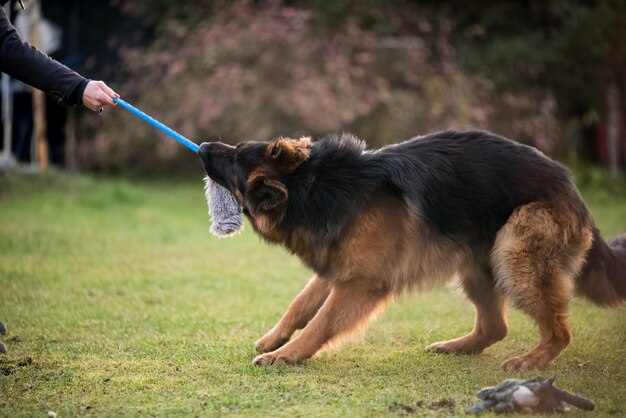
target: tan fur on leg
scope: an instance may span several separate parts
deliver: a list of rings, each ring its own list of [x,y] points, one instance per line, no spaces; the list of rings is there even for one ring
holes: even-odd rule
[[[276,364],[294,364],[310,358],[325,345],[364,326],[377,310],[391,299],[391,292],[378,289],[372,289],[368,282],[356,280],[334,284],[327,300],[314,317],[302,331],[300,335],[275,351],[258,356],[253,360],[254,364],[265,366]]]
[[[569,344],[571,337],[567,316],[567,307],[573,291],[574,278],[580,270],[592,242],[592,234],[590,229],[581,225],[581,221],[569,212],[566,207],[557,207],[544,203],[536,202],[521,207],[516,210],[498,234],[492,255],[497,288],[536,321],[540,332],[540,340],[538,345],[528,353],[505,361],[502,366],[505,371],[533,368],[544,368],[551,364]]]
[[[328,282],[315,275],[293,301],[286,312],[281,319],[274,327],[255,343],[255,347],[258,352],[267,352],[275,350],[285,344],[291,337],[296,330],[304,328],[314,316],[325,301],[329,294],[330,288]]]
[[[508,327],[506,320],[506,304],[495,291],[493,280],[487,267],[474,268],[464,274],[461,284],[466,295],[475,304],[476,314],[473,332],[460,338],[434,343],[426,348],[445,353],[470,354],[479,354],[486,348],[502,339],[507,335]]]

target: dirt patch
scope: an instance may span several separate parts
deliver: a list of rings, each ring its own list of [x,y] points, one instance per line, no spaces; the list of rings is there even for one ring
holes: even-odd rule
[[[20,359],[16,360],[4,360],[0,361],[0,374],[5,375],[3,376],[8,376],[14,373],[16,369],[21,368],[28,367],[34,363],[33,358],[29,356],[25,356]]]
[[[455,407],[455,404],[453,400],[449,399],[443,399],[438,401],[430,403],[427,407],[429,409],[434,410],[447,409],[451,411],[453,411]]]
[[[450,399],[443,399],[436,401],[432,402],[418,401],[414,403],[407,404],[396,402],[390,405],[389,410],[392,412],[410,414],[415,414],[420,412],[420,410],[428,409],[429,410],[440,410],[445,409],[451,412],[453,412],[455,408],[455,402]]]

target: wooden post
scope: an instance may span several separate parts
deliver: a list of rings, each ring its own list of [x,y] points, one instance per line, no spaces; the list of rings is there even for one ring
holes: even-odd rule
[[[67,118],[65,128],[66,137],[65,146],[65,159],[66,169],[71,172],[78,172],[78,149],[76,126],[76,109],[68,109]]]
[[[32,98],[34,126],[34,140],[36,144],[36,153],[39,169],[44,171],[49,165],[49,153],[47,137],[46,111],[45,96],[41,90],[33,89]],[[39,0],[33,0],[29,5],[25,12],[28,14],[30,30],[29,39],[30,43],[37,48],[41,47],[40,31],[39,30],[41,19],[41,10]]]

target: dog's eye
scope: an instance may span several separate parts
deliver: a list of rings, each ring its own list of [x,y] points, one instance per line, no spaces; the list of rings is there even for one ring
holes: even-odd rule
[[[270,153],[271,157],[275,159],[276,158],[280,155],[281,150],[281,146],[280,143],[276,143],[273,147]]]

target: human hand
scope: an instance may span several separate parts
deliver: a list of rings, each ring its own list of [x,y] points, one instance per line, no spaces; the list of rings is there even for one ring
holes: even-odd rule
[[[82,99],[85,106],[91,110],[97,111],[104,106],[115,106],[116,104],[111,98],[118,98],[121,96],[110,88],[102,81],[89,81],[84,90]]]

